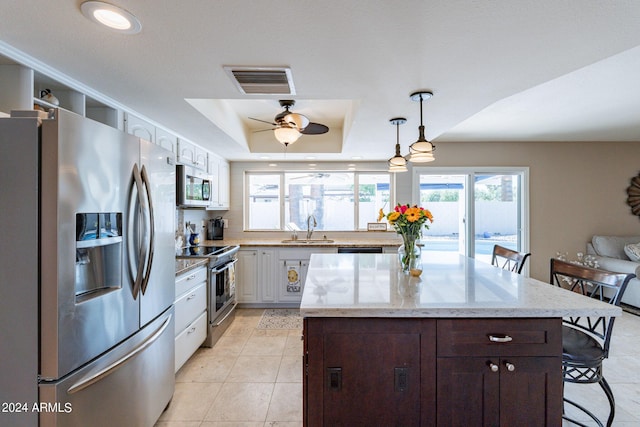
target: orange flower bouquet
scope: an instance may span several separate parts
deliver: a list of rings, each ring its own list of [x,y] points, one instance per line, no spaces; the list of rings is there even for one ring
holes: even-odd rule
[[[422,207],[398,204],[393,211],[385,214],[381,208],[378,220],[384,218],[393,226],[397,233],[401,235],[403,240],[403,245],[399,249],[400,261],[402,265],[403,271],[408,272],[417,269],[417,265],[420,254],[420,249],[416,243],[421,236],[422,226],[429,230],[429,223],[433,223],[433,215],[429,210]]]

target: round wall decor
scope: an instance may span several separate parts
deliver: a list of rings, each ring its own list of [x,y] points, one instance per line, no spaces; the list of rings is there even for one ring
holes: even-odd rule
[[[630,179],[630,185],[627,189],[628,198],[627,199],[627,203],[631,208],[632,213],[637,216],[640,216],[640,172],[638,175]]]

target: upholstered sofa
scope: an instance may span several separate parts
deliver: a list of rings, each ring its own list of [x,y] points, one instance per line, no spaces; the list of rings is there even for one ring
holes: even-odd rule
[[[640,308],[640,236],[593,236],[592,241],[587,244],[587,254],[594,256],[598,263],[599,268],[610,271],[625,273],[634,273],[638,278],[632,279],[629,284],[621,302]]]

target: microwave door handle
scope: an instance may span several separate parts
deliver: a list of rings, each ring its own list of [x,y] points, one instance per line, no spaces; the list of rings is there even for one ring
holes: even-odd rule
[[[138,241],[138,248],[134,247],[130,254],[131,255],[135,250],[138,254],[138,263],[134,280],[133,291],[133,296],[135,300],[139,294],[142,284],[145,261],[147,257],[147,248],[144,243],[146,240],[146,229],[142,241]],[[146,201],[143,194],[143,187],[141,175],[137,163],[133,166],[133,175],[138,202],[140,211],[145,212],[147,211]],[[131,217],[138,225],[140,221],[140,216],[138,211],[136,208],[135,203],[131,203],[129,208],[132,213]],[[132,232],[132,223],[130,223],[129,229],[129,235],[130,243],[133,239]]]
[[[142,166],[141,177],[143,182],[148,204],[148,214],[144,216],[146,223],[146,229],[149,235],[147,254],[146,267],[141,286],[141,291],[144,296],[149,282],[149,278],[154,255],[155,236],[154,209],[151,193],[151,186],[145,165]],[[148,244],[145,240],[142,244]]]

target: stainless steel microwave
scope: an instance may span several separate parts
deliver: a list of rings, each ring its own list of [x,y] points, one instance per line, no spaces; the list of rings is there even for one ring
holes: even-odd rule
[[[207,207],[211,204],[212,186],[212,180],[211,176],[202,171],[186,165],[177,165],[176,170],[177,184],[176,188],[177,206],[184,207]]]

